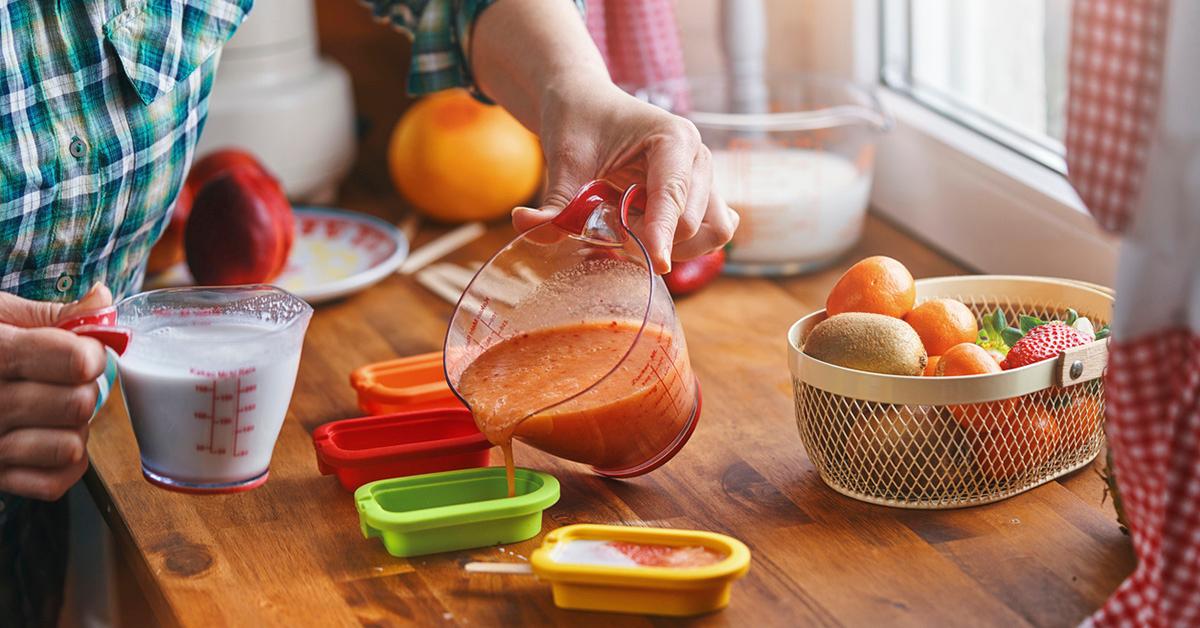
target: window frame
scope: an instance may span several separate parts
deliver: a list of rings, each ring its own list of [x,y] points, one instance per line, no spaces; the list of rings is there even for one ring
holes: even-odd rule
[[[910,94],[888,85],[883,78],[883,17],[891,0],[853,0],[853,17],[844,27],[851,30],[847,37],[831,39],[852,47],[853,74],[856,81],[873,87],[897,124],[880,140],[871,205],[880,214],[906,228],[950,256],[981,272],[1000,274],[1025,274],[1063,277],[1111,285],[1115,276],[1117,241],[1097,227],[1063,174],[938,112]]]
[[[1029,158],[1062,175],[1066,175],[1066,164],[1063,156],[1065,149],[1061,142],[1053,138],[1035,136],[998,117],[973,107],[954,95],[917,82],[912,70],[913,59],[911,53],[913,0],[881,0],[880,20],[903,21],[904,25],[893,32],[879,27],[879,84],[897,93],[904,95],[963,127]]]

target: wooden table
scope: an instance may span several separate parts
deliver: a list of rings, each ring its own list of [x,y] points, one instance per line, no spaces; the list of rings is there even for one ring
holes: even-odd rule
[[[797,318],[821,306],[826,292],[849,262],[870,254],[889,254],[906,262],[917,277],[959,273],[961,268],[874,217],[861,244],[838,265],[814,275],[781,281],[723,278],[710,288],[676,304],[705,394],[703,415],[690,442],[671,463],[648,476],[626,481],[602,480],[584,468],[518,445],[518,463],[548,471],[562,481],[562,499],[545,514],[543,532],[574,522],[598,522],[708,529],[735,535],[754,552],[750,574],[736,585],[731,607],[696,622],[717,625],[935,625],[970,624],[1072,626],[1102,602],[1134,566],[1129,541],[1118,529],[1111,506],[1101,504],[1102,484],[1091,468],[998,504],[948,512],[905,511],[863,504],[836,494],[822,483],[801,446],[795,425],[786,357],[785,331]],[[363,363],[438,349],[451,307],[407,278],[396,276],[361,294],[318,308],[308,333],[292,405],[277,444],[268,484],[242,495],[192,496],[157,489],[141,478],[135,441],[121,401],[112,400],[91,429],[89,486],[114,533],[120,553],[161,623],[190,625],[377,625],[450,622],[493,625],[649,623],[633,618],[563,611],[553,607],[548,588],[531,578],[464,574],[463,562],[502,559],[507,555],[491,548],[403,560],[389,556],[378,541],[361,538],[353,501],[334,478],[319,476],[309,433],[326,421],[358,415],[347,373]],[[452,260],[481,260],[511,235],[501,224]],[[528,556],[541,536],[503,549]],[[367,194],[350,200],[349,205],[380,213]]]

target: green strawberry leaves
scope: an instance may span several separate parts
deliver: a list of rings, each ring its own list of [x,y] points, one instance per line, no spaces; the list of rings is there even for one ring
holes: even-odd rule
[[[1035,327],[1045,324],[1045,322],[1036,317],[1025,315],[1021,315],[1019,318],[1020,331],[1025,334]]]
[[[1024,332],[1014,327],[1008,327],[1001,331],[1001,337],[1006,344],[1010,346],[1014,345],[1024,336]]]
[[[1009,349],[1009,345],[1002,336],[1007,324],[1007,320],[1003,311],[998,308],[991,314],[985,314],[982,318],[982,325],[977,337],[976,344],[985,349],[997,351],[1005,356]]]

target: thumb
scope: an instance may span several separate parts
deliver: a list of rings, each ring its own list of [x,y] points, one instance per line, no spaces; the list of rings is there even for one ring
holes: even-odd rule
[[[560,158],[549,162],[547,184],[540,208],[516,207],[512,213],[513,226],[519,232],[524,232],[550,221],[559,214],[574,197],[578,190],[592,178],[591,173],[583,172],[576,160]]]
[[[78,301],[68,304],[29,300],[8,293],[0,292],[0,323],[26,328],[54,326],[58,321],[71,313],[103,307],[111,304],[111,294],[105,286],[97,283],[85,296]]]

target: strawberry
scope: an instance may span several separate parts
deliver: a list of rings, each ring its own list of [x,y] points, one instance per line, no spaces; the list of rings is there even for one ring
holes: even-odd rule
[[[1053,321],[1032,327],[1011,347],[1002,365],[1003,369],[1013,369],[1056,357],[1061,351],[1092,342],[1085,334],[1061,321]]]

